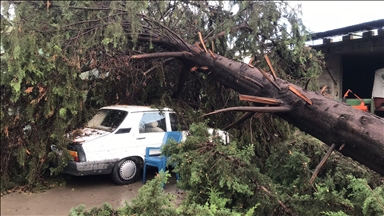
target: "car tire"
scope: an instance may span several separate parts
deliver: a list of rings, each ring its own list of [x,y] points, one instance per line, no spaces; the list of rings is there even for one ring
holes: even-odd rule
[[[125,158],[116,163],[111,174],[111,176],[114,182],[119,185],[125,185],[133,183],[137,181],[141,173],[141,169],[139,160],[136,158]]]

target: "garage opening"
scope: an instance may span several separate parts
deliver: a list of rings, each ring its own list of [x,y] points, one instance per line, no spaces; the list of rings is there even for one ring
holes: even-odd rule
[[[357,95],[361,98],[371,98],[375,71],[381,68],[384,68],[384,57],[383,52],[379,54],[350,55],[342,56],[342,69],[343,73],[342,88],[342,92],[343,94],[349,89],[353,91]],[[349,94],[347,98],[355,98],[354,94]]]

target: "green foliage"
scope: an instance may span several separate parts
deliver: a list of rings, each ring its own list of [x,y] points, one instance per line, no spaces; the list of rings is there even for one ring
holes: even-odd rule
[[[80,205],[75,208],[72,208],[70,211],[69,216],[110,216],[117,215],[117,211],[113,209],[111,205],[107,203],[104,203],[102,207],[98,208],[99,207],[95,207],[89,210],[89,211],[85,209],[85,205]]]
[[[382,185],[373,189],[369,186],[366,179],[356,178],[351,175],[346,176],[350,181],[348,188],[353,190],[348,196],[357,208],[361,209],[364,215],[384,215],[384,185]]]
[[[1,166],[2,174],[19,184],[33,186],[48,176],[57,174],[65,165],[68,158],[64,157],[59,161],[49,153],[51,144],[56,144],[63,150],[68,140],[63,139],[64,134],[82,125],[100,106],[118,103],[144,105],[155,104],[170,105],[181,113],[184,127],[188,125],[201,113],[205,113],[224,106],[245,104],[237,100],[237,94],[211,80],[206,73],[191,73],[185,83],[186,89],[181,82],[186,73],[182,70],[189,70],[182,62],[175,60],[163,64],[164,59],[133,60],[129,57],[135,54],[173,51],[171,46],[164,45],[158,41],[167,37],[166,42],[173,42],[178,34],[183,40],[193,43],[198,40],[196,33],[201,31],[204,36],[211,36],[224,31],[228,34],[215,39],[210,46],[215,47],[215,52],[230,58],[242,58],[251,56],[260,61],[260,67],[266,67],[262,55],[267,52],[271,59],[276,59],[273,65],[282,76],[285,70],[290,77],[299,78],[316,76],[319,71],[320,55],[312,50],[303,48],[305,39],[301,35],[304,30],[296,13],[287,9],[285,3],[263,2],[230,2],[229,7],[240,6],[238,13],[233,14],[224,7],[227,3],[219,2],[215,5],[209,5],[197,2],[119,1],[104,2],[96,1],[61,1],[50,3],[49,7],[43,2],[23,2],[3,1],[3,14],[12,24],[2,19],[1,28],[2,32],[1,45],[5,53],[1,57],[2,78],[0,83],[2,95],[1,120],[2,157]],[[287,124],[271,118],[262,117],[262,124],[252,124],[234,132],[235,136],[246,142],[253,143],[259,165],[263,165],[269,146],[263,143],[274,143],[284,139],[289,130],[277,130],[282,126],[288,128]],[[221,115],[210,119],[209,125],[227,125],[239,116],[226,113],[224,119]],[[230,30],[235,26],[247,21],[254,31]],[[80,73],[96,69],[97,74],[95,78],[80,78]],[[273,40],[275,44],[269,49],[265,49],[264,43],[268,38]],[[249,137],[241,135],[252,131],[258,136],[246,141]],[[284,29],[275,22],[281,19],[285,20]],[[14,19],[9,12],[13,7],[15,14]],[[52,167],[56,163],[61,167]],[[277,133],[279,138],[271,135]],[[287,44],[295,48],[288,48]]]
[[[141,215],[145,216],[158,215],[176,215],[175,205],[170,202],[173,198],[172,195],[164,193],[163,185],[166,183],[170,175],[167,170],[167,173],[161,172],[152,180],[148,182],[144,186],[139,189],[139,192],[137,197],[131,201],[131,204],[125,203],[124,207],[120,211],[120,215]]]
[[[102,207],[95,207],[87,211],[84,205],[80,205],[75,208],[72,208],[69,215],[72,216],[89,216],[93,215],[102,216],[125,215],[139,215],[143,216],[162,215],[177,215],[176,209],[174,205],[171,201],[173,200],[173,196],[169,194],[164,193],[163,184],[165,184],[170,176],[168,172],[160,172],[153,180],[147,181],[146,185],[140,188],[137,197],[133,199],[130,203],[125,202],[123,206],[115,210],[106,202]]]
[[[175,198],[170,194],[164,192],[163,186],[171,175],[167,172],[160,172],[153,180],[147,181],[146,185],[140,188],[137,197],[133,199],[130,203],[125,202],[123,206],[115,210],[107,203],[100,207],[95,207],[87,211],[84,205],[80,205],[70,210],[70,216],[105,216],[124,215],[153,216],[157,215],[166,216],[166,215],[173,216],[185,216],[189,215],[198,216],[206,216],[210,215],[215,216],[217,215],[222,216],[241,216],[239,215],[252,216],[258,205],[254,206],[245,214],[240,214],[224,207],[229,200],[221,198],[219,193],[215,191],[210,191],[210,200],[203,205],[200,205],[193,202],[191,203],[185,203],[178,207],[177,208],[173,202]]]
[[[201,205],[211,200],[212,192],[222,200],[220,204],[225,203],[225,208],[244,213],[252,208],[252,206],[259,205],[254,215],[274,215],[289,214],[280,202],[285,203],[291,212],[300,215],[319,215],[323,212],[331,214],[338,212],[354,215],[369,215],[380,214],[382,210],[381,201],[382,186],[375,186],[374,190],[367,186],[367,181],[374,185],[375,176],[362,169],[353,171],[353,175],[362,177],[356,180],[350,176],[340,176],[342,172],[352,173],[341,168],[354,164],[352,160],[342,157],[338,154],[332,154],[324,166],[324,171],[319,173],[314,186],[308,183],[311,176],[311,171],[315,168],[322,158],[325,150],[323,144],[314,138],[296,132],[285,141],[272,146],[265,164],[264,171],[259,170],[255,165],[255,157],[252,145],[244,143],[232,142],[228,145],[223,145],[217,140],[210,141],[207,132],[205,123],[192,124],[189,130],[191,134],[185,142],[177,145],[167,145],[164,149],[163,153],[171,157],[171,163],[178,164],[174,171],[180,173],[181,179],[177,186],[189,192],[185,203],[195,202]],[[369,206],[369,213],[364,212],[363,206]]]
[[[218,215],[223,216],[238,216],[243,215],[250,216],[254,214],[255,210],[259,205],[259,204],[256,205],[249,209],[246,213],[242,214],[238,212],[232,211],[231,209],[227,208],[226,209],[226,204],[231,200],[220,197],[222,194],[216,191],[210,191],[209,194],[209,199],[204,205],[195,203],[192,201],[185,201],[177,210],[178,214],[188,216],[186,215],[195,216],[193,215],[199,216],[203,216],[207,215],[214,216]]]
[[[239,101],[237,93],[211,79],[209,71],[199,70],[191,73],[190,68],[194,66],[180,58],[170,59],[161,58],[139,59],[131,57],[141,54],[177,51],[183,45],[182,40],[192,44],[199,40],[196,32],[201,32],[204,38],[226,32],[205,45],[219,54],[236,60],[252,57],[255,66],[268,69],[263,55],[268,55],[279,77],[301,85],[318,76],[322,71],[322,54],[304,45],[308,34],[301,21],[299,8],[290,8],[286,2],[256,1],[205,2],[197,1],[49,1],[50,5],[45,2],[23,1],[2,1],[3,15],[8,19],[1,21],[1,89],[0,127],[1,149],[1,192],[17,185],[26,185],[28,189],[44,186],[45,179],[53,177],[61,172],[71,157],[64,151],[61,158],[50,152],[50,145],[55,144],[61,150],[65,150],[68,143],[65,134],[81,126],[101,106],[115,104],[151,105],[172,107],[180,116],[180,129],[189,126],[192,134],[185,143],[170,147],[165,151],[178,166],[175,170],[183,177],[178,185],[189,193],[185,203],[176,211],[159,186],[166,177],[147,184],[135,202],[123,208],[123,214],[144,214],[195,215],[277,215],[292,214],[307,215],[332,214],[367,215],[382,214],[382,184],[375,175],[352,161],[337,154],[332,155],[318,175],[313,187],[307,183],[312,171],[324,155],[323,145],[313,138],[295,132],[292,126],[273,115],[267,114],[249,120],[229,130],[232,142],[224,146],[215,138],[210,140],[206,131],[206,126],[223,128],[239,118],[242,113],[224,113],[210,117],[205,123],[193,124],[202,114],[224,107],[250,105],[243,101]],[[106,205],[90,213],[80,206],[73,214],[119,214]],[[148,199],[148,194],[155,194],[158,199]],[[317,84],[313,83],[308,87],[315,89]],[[246,24],[247,28],[233,29]],[[13,7],[15,18],[9,12]],[[357,179],[347,177],[349,173]]]
[[[327,211],[329,212],[321,212],[325,215],[330,216],[348,216],[348,215],[341,211],[335,212],[331,212]]]
[[[253,166],[252,162],[254,157],[254,146],[250,144],[242,145],[236,142],[232,142],[227,145],[223,145],[217,137],[210,140],[205,123],[191,124],[190,131],[191,134],[185,142],[177,145],[168,145],[164,147],[163,154],[170,156],[170,163],[178,164],[174,171],[179,173],[181,177],[178,186],[183,189],[189,191],[187,202],[195,202],[201,205],[211,200],[214,194],[213,198],[220,194],[221,201],[218,205],[231,209],[243,213],[258,205],[259,214],[272,211],[277,205],[277,199],[261,193],[260,187],[263,186],[269,187],[270,180],[266,175],[261,174],[259,169]]]
[[[321,144],[313,138],[296,133],[297,140],[292,141],[281,151],[276,150],[271,153],[270,160],[275,160],[279,154],[287,165],[277,169],[268,164],[268,172],[262,173],[251,163],[246,163],[253,158],[246,155],[253,155],[245,151],[241,153],[232,142],[230,145],[223,145],[217,140],[210,140],[205,123],[191,124],[190,130],[191,134],[184,143],[177,144],[173,143],[166,146],[163,152],[168,155],[172,155],[170,163],[176,163],[177,167],[172,171],[180,173],[181,178],[177,186],[187,191],[187,197],[179,206],[175,206],[173,196],[165,193],[162,186],[170,176],[168,172],[159,174],[140,189],[137,197],[117,210],[111,211],[111,215],[228,215],[286,215],[290,214],[299,215],[381,215],[383,211],[383,186],[372,188],[368,184],[368,175],[364,178],[357,178],[351,175],[344,176],[344,181],[334,182],[332,176],[326,173],[319,176],[313,188],[304,181],[298,181],[300,174],[297,170],[292,168],[291,163],[295,164],[302,169],[311,166],[311,161],[297,150],[305,147],[310,155],[309,149]],[[77,213],[72,215],[88,215],[83,206],[76,208]],[[221,181],[229,177],[226,173],[229,168],[233,174],[230,181]],[[105,211],[106,207],[93,209],[94,212]],[[289,212],[282,207],[281,203],[285,204]],[[216,161],[222,162],[221,166],[215,165]],[[210,169],[205,171],[200,174],[199,169]],[[338,155],[331,155],[331,160],[335,159]],[[347,162],[343,161],[339,166],[345,166]],[[303,161],[306,161],[307,165],[303,167]],[[209,159],[207,155],[217,160]],[[280,180],[286,177],[285,181]]]

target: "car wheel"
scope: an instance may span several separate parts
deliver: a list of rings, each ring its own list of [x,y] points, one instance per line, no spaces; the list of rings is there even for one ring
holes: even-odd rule
[[[112,178],[116,184],[120,185],[124,185],[129,184],[136,182],[141,172],[140,161],[136,158],[126,158],[121,160],[115,165],[111,174]]]

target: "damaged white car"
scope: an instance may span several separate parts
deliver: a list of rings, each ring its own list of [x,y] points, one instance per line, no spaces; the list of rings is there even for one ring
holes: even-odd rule
[[[165,132],[176,131],[178,123],[176,113],[167,108],[161,110],[143,106],[115,105],[101,108],[97,114],[88,122],[85,128],[76,130],[73,141],[67,147],[67,148],[74,161],[69,161],[64,173],[77,176],[90,175],[111,174],[113,180],[120,185],[133,183],[139,178],[143,166],[146,147],[161,147]],[[215,130],[215,135],[220,137],[223,143],[228,143],[229,139],[226,131],[208,129],[211,135]],[[187,132],[183,131],[183,140],[186,139]],[[58,152],[54,145],[52,145],[52,150]]]

